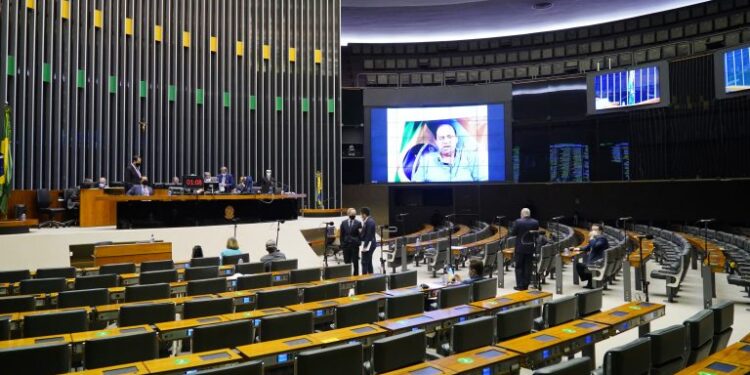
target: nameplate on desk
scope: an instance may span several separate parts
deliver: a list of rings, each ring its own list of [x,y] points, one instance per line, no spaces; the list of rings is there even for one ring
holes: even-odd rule
[[[359,327],[361,328],[357,328],[350,330],[353,332],[359,334],[375,331],[375,329],[371,327]]]
[[[108,370],[102,372],[103,375],[117,375],[130,374],[134,374],[139,372],[139,369],[135,366],[130,366],[121,368],[116,369]]]
[[[199,358],[203,361],[209,361],[214,360],[231,358],[231,357],[228,353],[224,352],[219,352],[221,353],[217,353],[204,355],[199,356]]]
[[[311,341],[305,338],[299,338],[301,339],[297,339],[288,341],[284,341],[283,343],[288,346],[297,346],[310,343]]]

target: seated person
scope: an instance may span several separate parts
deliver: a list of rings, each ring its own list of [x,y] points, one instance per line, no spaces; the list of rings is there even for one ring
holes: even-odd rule
[[[460,276],[456,274],[454,278],[453,282],[459,282],[462,284],[472,284],[477,281],[484,279],[483,271],[484,265],[481,260],[471,260],[469,267],[469,278],[465,280],[461,280]]]
[[[98,188],[103,189],[108,187],[107,181],[106,177],[100,177],[97,186]]]
[[[593,264],[602,260],[604,255],[604,251],[609,248],[609,244],[607,238],[602,235],[600,225],[594,224],[591,228],[589,235],[589,243],[583,247],[574,248],[587,254],[583,257],[584,261],[583,263],[576,263],[575,266],[579,275],[580,279],[588,282],[585,288],[593,289],[592,280],[592,273],[588,270],[587,266]]]
[[[252,192],[253,182],[253,180],[251,176],[244,176],[240,178],[240,183],[235,187],[234,192],[235,193],[239,194]]]
[[[180,178],[176,176],[173,176],[171,184],[174,186],[181,186],[182,184]]]
[[[260,258],[260,262],[264,263],[265,265],[269,265],[271,262],[276,261],[285,260],[286,258],[284,254],[276,247],[276,241],[270,238],[266,243],[266,250],[268,253]]]
[[[203,258],[203,251],[201,246],[199,245],[195,245],[192,249],[192,254],[191,258]]]
[[[238,255],[242,253],[240,249],[239,248],[238,242],[235,237],[230,237],[227,241],[225,249],[221,251],[221,255],[222,257],[234,255]]]
[[[233,175],[229,174],[227,166],[223,166],[220,168],[220,172],[217,177],[217,181],[219,184],[219,191],[223,193],[224,192],[230,192],[234,189],[235,181]]]
[[[153,195],[153,189],[149,185],[148,179],[146,176],[142,176],[139,185],[134,185],[128,190],[127,195],[138,196],[149,196]]]

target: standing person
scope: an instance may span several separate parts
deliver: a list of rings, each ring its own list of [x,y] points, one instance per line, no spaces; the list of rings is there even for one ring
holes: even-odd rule
[[[228,169],[225,165],[220,168],[220,172],[218,176],[219,190],[221,193],[227,192],[231,192],[234,188],[235,184],[235,180],[232,174],[228,173]]]
[[[142,163],[142,158],[138,155],[134,155],[130,163],[127,167],[125,177],[125,185],[126,191],[130,189],[133,185],[140,184],[142,173],[140,168]]]
[[[261,177],[261,194],[273,194],[275,190],[276,182],[272,176],[272,172],[270,169],[265,171],[265,175]]]
[[[340,225],[339,236],[340,234],[340,245],[344,258],[344,262],[347,264],[353,264],[353,275],[359,275],[359,257],[360,233],[362,226],[361,222],[356,219],[356,210],[350,207],[347,211],[348,218],[342,221]]]
[[[372,258],[377,245],[376,236],[376,226],[375,219],[370,216],[370,209],[366,207],[361,208],[361,212],[363,223],[363,228],[361,232],[360,239],[362,242],[361,260],[362,264],[362,274],[370,274],[374,273],[373,269]]]
[[[520,218],[515,221],[511,230],[510,236],[516,236],[514,255],[516,280],[516,285],[515,290],[527,290],[530,283],[532,268],[532,261],[535,249],[534,238],[525,238],[527,233],[532,230],[539,230],[539,222],[531,217],[531,212],[527,207],[521,210]]]

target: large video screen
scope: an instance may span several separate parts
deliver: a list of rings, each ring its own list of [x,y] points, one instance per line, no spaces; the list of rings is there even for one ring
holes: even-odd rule
[[[592,73],[589,77],[589,113],[599,113],[617,110],[623,110],[640,107],[646,107],[665,106],[669,104],[667,69],[668,64],[664,63],[616,71]]]
[[[436,183],[505,181],[505,109],[503,104],[400,108],[371,108],[371,177],[372,183]]]
[[[725,94],[735,93],[750,90],[750,45],[744,47],[723,52],[723,90]]]

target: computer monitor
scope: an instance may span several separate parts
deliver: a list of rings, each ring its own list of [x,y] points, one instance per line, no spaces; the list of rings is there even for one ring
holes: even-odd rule
[[[523,306],[499,312],[496,316],[497,322],[497,326],[496,333],[498,342],[504,341],[513,338],[530,333],[534,327],[534,321],[538,314],[538,310],[537,306]]]
[[[216,266],[220,266],[222,260],[218,257],[204,257],[202,258],[192,258],[190,261],[190,268],[199,267]]]
[[[417,285],[417,270],[408,271],[397,273],[393,273],[388,276],[388,289],[394,289],[415,286]]]
[[[233,298],[216,298],[214,299],[197,300],[191,301],[186,301],[183,306],[183,318],[188,319],[215,315],[228,314],[234,312]]]
[[[41,268],[36,270],[35,279],[55,278],[74,278],[76,275],[76,269],[73,267],[59,267],[55,268]]]
[[[123,327],[156,323],[175,320],[176,312],[175,304],[172,302],[166,302],[162,303],[149,303],[126,305],[121,306],[119,311],[118,326]]]
[[[140,273],[151,271],[168,270],[174,269],[174,262],[171,260],[164,260],[162,261],[156,261],[142,262],[140,265]]]
[[[314,281],[320,281],[321,277],[321,269],[316,267],[315,268],[299,269],[292,269],[290,272],[290,284]]]
[[[301,352],[296,356],[294,370],[295,375],[341,374],[363,375],[363,348],[361,343],[357,342],[352,342],[345,344],[326,348]]]
[[[269,273],[264,273],[260,274],[252,274],[238,277],[236,280],[236,285],[235,290],[247,290],[267,287],[272,286],[272,281],[273,275]]]
[[[60,292],[67,290],[66,279],[62,277],[56,277],[54,278],[50,278],[28,279],[20,281],[20,288],[21,294],[38,294]]]
[[[472,291],[472,285],[468,284],[449,287],[447,287],[440,290],[438,308],[445,308],[471,303]]]
[[[55,313],[26,315],[23,320],[23,327],[24,337],[44,336],[68,333],[80,332],[88,330],[88,312],[82,309],[81,310],[65,311]]]
[[[283,260],[270,262],[270,271],[277,271],[292,270],[297,269],[298,265],[298,259],[286,259],[288,260]]]
[[[258,291],[256,294],[256,308],[260,309],[276,307],[281,307],[289,305],[298,304],[299,302],[299,294],[297,288],[288,288],[290,289],[285,289],[265,291]]]
[[[495,316],[487,316],[456,323],[452,328],[451,339],[452,343],[451,347],[451,351],[455,353],[459,353],[485,346],[492,345],[494,340]]]
[[[197,295],[222,293],[227,291],[227,282],[226,278],[222,277],[217,277],[215,278],[198,280],[188,281],[187,288],[187,292],[188,296],[193,296]]]
[[[156,284],[134,285],[125,287],[125,302],[132,302],[145,301],[170,298],[171,290],[169,283],[158,283]]]
[[[590,357],[581,357],[572,359],[550,366],[533,371],[533,375],[577,375],[590,373],[592,365]]]
[[[5,340],[9,340],[10,338],[10,316],[3,316],[5,317],[0,317],[0,341]]]
[[[67,373],[71,370],[72,352],[71,345],[64,342],[60,343],[55,342],[44,344],[38,344],[30,346],[15,347],[0,349],[0,362],[2,366],[3,373],[14,374],[52,374]]]
[[[241,259],[243,263],[248,263],[249,261],[249,253],[242,253],[242,254],[223,256],[222,257],[221,263],[224,265],[234,265],[238,264]]]
[[[651,367],[651,355],[652,355],[650,338],[646,337],[642,337],[624,345],[608,350],[604,356],[604,363],[605,373],[613,375],[645,375],[649,374]]]
[[[136,273],[136,267],[134,263],[118,263],[116,264],[112,264],[104,265],[100,266],[99,271],[99,275],[110,274],[117,274]]]
[[[386,290],[386,283],[387,279],[385,275],[380,275],[371,277],[365,279],[357,280],[355,286],[355,295],[364,294],[377,292],[381,292]]]
[[[341,292],[339,283],[332,283],[328,284],[324,284],[303,288],[303,303],[319,301],[330,299],[337,298],[341,296]]]
[[[252,343],[253,339],[253,320],[240,320],[199,326],[193,329],[192,336],[192,352],[200,352],[231,347],[231,348]]]
[[[19,312],[30,311],[35,310],[36,304],[35,297],[32,295],[20,295],[22,296],[0,297],[0,313],[6,313]]]
[[[497,293],[497,278],[490,278],[476,281],[472,284],[473,288],[472,293],[472,301],[479,301],[496,297]]]
[[[343,328],[356,325],[373,323],[378,321],[379,317],[379,309],[377,300],[371,300],[362,302],[355,303],[337,306],[335,318],[335,324],[336,328]]]
[[[178,278],[177,269],[168,269],[166,270],[158,270],[142,272],[139,275],[139,284],[142,285],[162,283],[167,283],[176,282]]]
[[[102,274],[98,275],[78,276],[75,280],[74,286],[76,290],[80,290],[100,288],[108,288],[117,287],[119,282],[119,276],[116,274]]]
[[[237,264],[235,267],[235,272],[240,273],[244,275],[264,273],[265,269],[264,263],[260,262],[256,262],[254,263],[249,263]]]
[[[96,289],[77,290],[62,292],[58,295],[58,308],[65,308],[87,306],[96,306],[105,305],[110,303],[108,289],[104,288],[100,288]]]
[[[383,373],[423,362],[426,352],[425,330],[419,329],[416,330],[380,339],[373,342],[373,360],[372,367],[376,373]]]
[[[265,316],[260,319],[260,341],[267,341],[301,335],[313,333],[313,313],[309,311],[302,311],[293,313]]]
[[[596,313],[600,311],[602,306],[602,288],[597,288],[599,289],[595,289],[577,293],[576,292],[578,317],[584,317]]]
[[[347,277],[352,275],[352,268],[351,264],[342,264],[344,265],[331,266],[323,268],[323,275],[324,279],[333,279],[338,278]]]
[[[85,342],[84,361],[85,368],[90,369],[117,365],[126,363],[150,360],[158,357],[158,341],[156,332],[140,332],[100,338],[89,340]]]
[[[185,280],[187,281],[205,279],[215,278],[219,276],[219,266],[199,266],[195,267],[185,268]]]
[[[550,327],[565,323],[576,319],[577,307],[577,300],[576,296],[570,296],[566,297],[560,298],[544,304],[543,313],[543,318],[545,327]]]
[[[425,305],[425,295],[421,292],[412,293],[396,296],[390,296],[386,298],[386,310],[387,318],[390,319],[398,317],[423,313]]]
[[[9,271],[0,271],[0,283],[13,283],[18,282],[22,280],[29,279],[31,278],[30,271],[28,270],[13,270]]]

